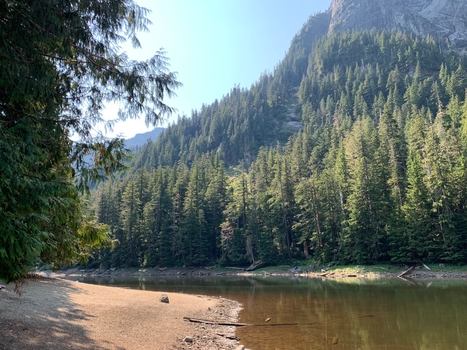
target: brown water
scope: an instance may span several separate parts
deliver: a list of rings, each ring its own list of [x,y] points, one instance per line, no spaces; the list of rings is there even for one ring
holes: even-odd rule
[[[140,289],[223,296],[241,302],[244,308],[241,312],[239,322],[257,324],[259,326],[238,327],[236,333],[243,345],[252,350],[301,349],[319,350],[323,349],[400,350],[430,350],[467,349],[467,281],[410,281],[396,280],[360,281],[355,279],[340,281],[313,279],[260,277],[184,278],[101,279],[97,280],[83,279],[84,282],[125,286]]]

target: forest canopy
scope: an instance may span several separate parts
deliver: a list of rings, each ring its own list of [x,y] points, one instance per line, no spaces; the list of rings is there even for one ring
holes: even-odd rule
[[[100,221],[109,225],[113,236],[121,243],[112,251],[103,250],[93,258],[103,267],[140,266],[200,266],[214,263],[243,266],[259,261],[267,265],[307,259],[318,264],[375,263],[385,261],[396,263],[436,262],[467,263],[467,146],[466,57],[441,51],[437,42],[429,36],[423,39],[397,31],[389,32],[373,31],[339,33],[306,42],[313,49],[305,49],[302,35],[295,38],[290,51],[274,73],[263,75],[251,89],[233,88],[230,94],[173,125],[156,142],[147,144],[136,154],[132,168],[120,179],[102,184],[93,195],[93,212]]]
[[[56,267],[63,263],[70,263],[87,255],[92,247],[104,244],[110,240],[106,226],[100,225],[83,214],[79,191],[85,191],[89,182],[101,179],[123,167],[126,152],[121,139],[106,139],[101,133],[93,134],[93,128],[103,122],[102,111],[105,103],[111,101],[118,102],[122,107],[117,120],[144,116],[146,124],[153,124],[172,109],[164,103],[164,98],[171,95],[178,84],[175,73],[169,72],[164,52],[158,52],[148,61],[133,61],[120,51],[120,45],[128,40],[138,48],[137,31],[146,30],[150,23],[146,17],[148,11],[130,0],[105,1],[101,0],[8,0],[0,2],[0,160],[0,278],[8,281],[18,279],[39,259]],[[105,123],[106,128],[113,126],[111,121]]]

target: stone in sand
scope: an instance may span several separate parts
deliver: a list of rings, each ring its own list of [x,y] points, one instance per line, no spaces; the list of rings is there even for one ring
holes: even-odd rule
[[[169,303],[169,299],[167,295],[163,294],[159,299],[159,301],[165,303]]]

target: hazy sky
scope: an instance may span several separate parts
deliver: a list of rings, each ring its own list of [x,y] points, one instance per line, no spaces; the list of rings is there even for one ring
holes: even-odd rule
[[[184,86],[176,90],[178,96],[164,101],[179,111],[159,126],[165,126],[177,120],[178,115],[191,116],[191,110],[199,110],[203,103],[208,104],[226,95],[235,85],[248,88],[266,71],[272,72],[275,66],[283,59],[292,39],[311,15],[327,10],[332,0],[135,0],[138,4],[153,11],[148,17],[152,22],[148,32],[138,34],[143,49],[134,50],[128,46],[124,48],[131,58],[140,60],[150,58],[160,47],[166,51],[171,63],[170,71],[178,72],[178,79]],[[131,120],[116,126],[113,134],[119,134],[127,138],[154,128],[146,128],[144,120]],[[117,112],[112,107],[105,111],[104,115],[111,117]]]

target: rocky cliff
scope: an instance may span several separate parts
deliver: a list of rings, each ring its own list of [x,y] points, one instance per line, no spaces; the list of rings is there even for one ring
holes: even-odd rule
[[[328,32],[376,28],[386,30],[398,29],[404,31],[408,31],[423,37],[430,35],[437,39],[442,46],[460,52],[467,53],[467,0],[332,0],[331,8],[332,16]]]

